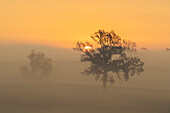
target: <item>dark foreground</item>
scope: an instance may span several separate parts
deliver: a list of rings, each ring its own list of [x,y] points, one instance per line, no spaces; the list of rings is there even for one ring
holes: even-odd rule
[[[116,87],[108,87],[104,93],[101,86],[88,85],[58,84],[0,84],[0,113],[170,113],[170,91],[161,90],[145,89],[130,88]]]

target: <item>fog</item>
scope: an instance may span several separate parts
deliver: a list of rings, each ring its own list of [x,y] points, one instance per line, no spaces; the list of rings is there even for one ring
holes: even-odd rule
[[[144,68],[145,71],[139,75],[136,75],[132,77],[126,82],[118,80],[112,85],[108,85],[105,92],[103,90],[101,81],[95,81],[94,76],[86,76],[80,73],[90,64],[80,62],[80,53],[76,52],[71,49],[67,49],[59,48],[37,45],[0,45],[0,52],[1,50],[0,59],[0,112],[5,113],[114,113],[112,112],[121,113],[166,113],[170,112],[170,81],[169,83],[170,77],[170,51],[143,51],[138,51],[132,54],[140,57],[145,63]],[[47,78],[32,80],[28,80],[24,78],[20,71],[19,67],[23,65],[29,65],[29,61],[27,58],[33,48],[36,51],[40,51],[44,52],[47,56],[53,59],[53,66],[51,74]]]

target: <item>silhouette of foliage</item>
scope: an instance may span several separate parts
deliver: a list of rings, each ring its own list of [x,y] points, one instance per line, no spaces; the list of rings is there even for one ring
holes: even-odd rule
[[[143,66],[144,66],[144,62],[141,61],[139,57],[126,56],[125,51],[128,47],[130,49],[132,48],[136,50],[136,43],[132,43],[132,46],[129,45],[131,45],[130,40],[128,44],[128,42],[124,40],[122,40],[120,36],[116,35],[114,31],[108,32],[103,31],[105,30],[98,30],[100,31],[93,33],[95,34],[90,37],[100,46],[96,48],[92,47],[94,46],[89,42],[84,42],[86,43],[81,42],[77,42],[76,45],[76,47],[72,49],[79,51],[83,53],[81,56],[81,62],[89,62],[91,63],[89,67],[82,72],[82,73],[86,75],[95,75],[95,79],[97,80],[100,79],[103,83],[104,89],[106,86],[106,84],[110,82],[112,84],[114,83],[116,79],[114,75],[115,74],[109,74],[109,72],[116,73],[116,76],[117,78],[122,80],[122,75],[124,79],[126,82],[129,78],[129,76],[134,76],[136,73],[139,74],[144,71]],[[85,49],[86,46],[90,46],[92,48],[90,49]]]
[[[52,70],[52,59],[47,57],[45,54],[46,53],[39,52],[35,52],[33,49],[30,54],[27,58],[29,59],[30,63],[29,68],[28,67],[24,65],[25,66],[20,67],[21,72],[24,77],[27,76],[27,78],[32,77],[30,78],[35,78],[39,76],[40,77],[45,77],[49,76]],[[30,70],[28,69],[30,68]]]
[[[170,51],[170,48],[166,48],[166,51]]]
[[[127,81],[129,78],[129,76],[134,76],[135,74],[139,74],[138,75],[145,70],[143,68],[144,64],[144,61],[143,63],[139,57],[130,57],[132,56],[127,57],[125,53],[122,53],[118,59],[116,59],[117,68],[121,70],[118,71],[122,71],[124,74],[123,76],[125,81]],[[120,76],[119,77],[120,79]]]
[[[144,47],[142,47],[141,50],[143,50],[147,51],[148,49]]]

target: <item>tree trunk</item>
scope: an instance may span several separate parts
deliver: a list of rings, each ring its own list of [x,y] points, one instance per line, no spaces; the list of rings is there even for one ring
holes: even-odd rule
[[[103,75],[103,89],[106,90],[107,78],[107,74],[105,72]]]
[[[130,72],[126,71],[124,73],[124,77],[125,81],[128,81],[129,77],[128,73]]]

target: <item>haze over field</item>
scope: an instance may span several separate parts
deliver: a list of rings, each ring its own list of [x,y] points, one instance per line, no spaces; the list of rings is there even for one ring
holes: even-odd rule
[[[2,45],[0,50],[4,53],[0,55],[1,68],[0,69],[1,77],[0,81],[3,82],[23,82],[22,80],[22,76],[20,72],[19,68],[21,65],[28,64],[29,66],[29,61],[27,57],[30,53],[32,49],[46,53],[47,56],[53,59],[53,64],[54,68],[50,77],[46,82],[59,83],[72,83],[95,84],[100,84],[100,80],[96,83],[93,77],[87,77],[81,74],[81,73],[85,68],[89,66],[89,64],[87,63],[82,63],[78,60],[80,60],[80,53],[75,51],[72,50],[74,49],[67,49],[50,47],[46,46],[34,45],[12,45],[8,46]],[[138,76],[136,76],[131,79],[127,82],[123,82],[119,81],[114,85],[119,85],[135,87],[157,89],[169,89],[170,91],[169,82],[169,73],[170,61],[169,63],[170,56],[170,52],[168,51],[138,51],[138,52],[130,53],[135,55],[133,56],[139,56],[145,63],[144,69],[145,69],[144,73]]]
[[[0,113],[170,113],[170,30],[170,0],[79,0],[0,0]],[[82,72],[86,69],[85,73],[94,75],[85,76]],[[82,52],[85,56],[80,56]],[[113,83],[112,85],[107,83]]]
[[[145,63],[145,71],[141,75],[132,77],[128,82],[124,82],[118,81],[112,86],[108,86],[105,94],[102,89],[101,82],[95,82],[94,77],[89,77],[85,76],[80,73],[88,66],[88,64],[80,63],[79,60],[79,54],[70,49],[53,48],[45,46],[21,45],[14,46],[10,45],[11,46],[3,46],[3,50],[6,51],[5,54],[1,54],[0,69],[0,103],[1,107],[0,111],[4,113],[11,113],[9,112],[18,113],[40,113],[57,113],[55,112],[63,113],[101,113],[105,112],[110,113],[114,112],[121,113],[162,113],[167,113],[170,111],[169,107],[170,101],[170,82],[169,84],[170,77],[169,75],[170,71],[169,67],[170,67],[169,59],[170,55],[169,51],[142,51],[135,53],[143,59]],[[30,64],[26,58],[31,51],[30,47],[37,51],[41,51],[45,52],[48,56],[55,59],[53,63],[53,69],[52,73],[49,78],[41,80],[24,80],[20,72],[19,67],[24,64]]]

